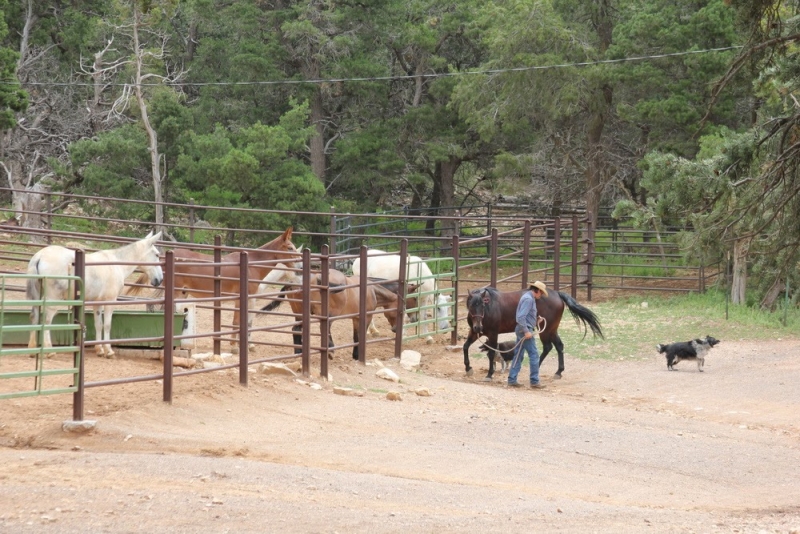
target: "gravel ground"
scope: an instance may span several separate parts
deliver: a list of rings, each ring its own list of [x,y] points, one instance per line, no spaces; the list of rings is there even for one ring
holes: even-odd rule
[[[0,401],[0,532],[384,532],[800,532],[800,339],[758,343],[723,340],[707,358],[704,374],[688,361],[668,373],[663,357],[654,353],[623,361],[568,360],[564,380],[552,380],[556,361],[548,359],[542,370],[546,390],[506,389],[503,375],[485,384],[486,358],[474,360],[475,377],[465,378],[460,353],[447,350],[441,338],[435,345],[411,344],[424,355],[422,370],[406,371],[390,358],[391,347],[370,346],[370,358],[379,358],[402,378],[398,384],[375,377],[377,366],[352,363],[341,350],[330,364],[333,382],[319,381],[319,391],[291,377],[251,373],[249,387],[240,387],[236,373],[224,372],[176,379],[173,404],[162,403],[160,383],[146,382],[87,390],[87,417],[98,420],[96,430],[84,435],[61,432],[61,423],[71,416],[71,399],[67,395]],[[158,361],[123,355],[113,362],[90,356],[86,367],[92,379],[158,373]],[[334,386],[347,386],[363,393],[359,398],[334,394]],[[400,393],[401,401],[386,400],[388,392]],[[348,336],[343,324],[336,338]],[[417,395],[421,387],[432,395]]]

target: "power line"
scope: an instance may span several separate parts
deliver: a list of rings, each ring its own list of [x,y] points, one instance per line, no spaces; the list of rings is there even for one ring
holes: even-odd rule
[[[352,82],[362,82],[404,80],[420,78],[440,78],[473,75],[485,75],[542,70],[583,67],[669,58],[700,54],[729,51],[744,48],[740,46],[730,46],[726,47],[630,57],[614,59],[548,65],[542,66],[530,66],[457,72],[436,73],[413,75],[399,75],[364,77],[338,78],[324,78],[301,80],[288,79],[278,80],[231,82],[180,82],[141,84],[142,87],[157,86],[244,86],[295,85]],[[43,86],[56,87],[60,86],[79,87],[83,86],[92,87],[95,83],[81,82],[25,82],[25,86]],[[0,81],[4,85],[19,85],[20,82]],[[132,84],[120,83],[103,85],[116,86],[124,86]]]

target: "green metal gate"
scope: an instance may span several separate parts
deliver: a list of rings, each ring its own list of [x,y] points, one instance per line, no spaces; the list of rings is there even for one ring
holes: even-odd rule
[[[46,292],[42,291],[41,300],[28,300],[24,298],[17,298],[14,294],[23,293],[28,280],[54,278],[69,280],[73,287],[80,287],[78,294],[83,295],[82,282],[78,276],[53,277],[33,275],[0,274],[0,399],[76,392],[78,387],[84,310],[82,297],[71,300],[48,300]],[[39,313],[39,324],[16,324],[10,317],[23,310],[30,311],[32,307],[39,306],[42,312],[45,305],[56,305],[60,308],[68,307],[67,313],[58,313],[60,321],[54,320],[54,324],[44,326],[44,313]],[[8,342],[12,338],[19,338],[20,333],[24,336],[32,332],[37,337],[37,347],[19,347],[18,341]],[[45,350],[42,346],[44,331],[50,331],[55,346]],[[67,366],[62,358],[49,358],[53,354],[72,354],[71,365]]]
[[[435,280],[435,290],[414,292],[406,296],[418,297],[418,307],[406,308],[406,315],[417,313],[418,321],[406,323],[403,333],[403,341],[425,337],[429,335],[447,333],[453,331],[454,308],[456,299],[455,292],[455,282],[456,278],[454,257],[443,257],[424,260],[432,272],[432,276],[406,276],[406,284],[421,284],[430,279]],[[422,272],[414,267],[417,262],[409,261],[407,265],[407,273],[412,272]],[[428,295],[433,296],[433,304],[429,305],[422,304],[423,298]],[[441,305],[437,302],[440,296],[449,297],[448,305]],[[440,306],[445,310],[445,315],[439,315]],[[421,319],[423,310],[426,312],[426,321]],[[440,326],[440,322],[447,322],[447,327]],[[427,334],[425,330],[422,325],[427,326]]]

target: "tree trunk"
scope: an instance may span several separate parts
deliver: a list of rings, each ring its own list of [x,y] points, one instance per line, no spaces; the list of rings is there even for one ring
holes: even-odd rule
[[[133,33],[136,62],[135,92],[144,126],[148,135],[152,177],[154,191],[156,231],[163,231],[164,217],[164,211],[162,187],[162,179],[160,171],[157,133],[152,126],[149,120],[147,104],[144,97],[141,85],[143,81],[142,68],[144,59],[142,50],[139,43],[138,29],[141,22],[138,10],[134,6],[134,16]]]
[[[748,239],[740,239],[735,241],[733,255],[733,268],[731,288],[731,302],[734,304],[746,304],[747,262],[750,240]]]
[[[322,94],[320,88],[315,87],[310,103],[311,123],[314,127],[316,132],[311,138],[309,142],[310,156],[310,161],[313,173],[326,186],[326,165],[324,131],[324,115]]]
[[[455,215],[453,208],[455,205],[455,180],[456,172],[461,165],[462,159],[450,155],[450,159],[436,164],[436,172],[434,173],[433,196],[431,200],[431,208],[444,208],[438,210],[437,214],[449,217]],[[456,231],[456,226],[455,221],[448,219],[439,219],[444,241],[442,245],[442,249],[449,250],[451,237],[455,235]],[[433,228],[437,219],[433,217],[428,220],[428,226],[429,233],[433,233]]]
[[[763,298],[760,304],[761,309],[764,310],[775,311],[776,303],[782,292],[784,292],[786,288],[785,282],[778,278],[774,282]]]

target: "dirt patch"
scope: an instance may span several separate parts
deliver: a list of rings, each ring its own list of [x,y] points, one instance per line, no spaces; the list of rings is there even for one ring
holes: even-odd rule
[[[688,361],[668,373],[663,357],[653,352],[621,361],[576,360],[568,357],[563,380],[552,379],[557,362],[548,358],[541,371],[546,390],[514,390],[504,387],[504,374],[484,383],[488,360],[473,355],[474,377],[465,377],[461,351],[448,351],[446,335],[429,345],[417,340],[408,345],[424,354],[421,371],[404,371],[394,359],[391,342],[368,346],[369,366],[352,362],[348,350],[338,351],[330,364],[331,382],[318,379],[319,361],[313,361],[312,377],[301,379],[250,372],[248,387],[241,387],[237,370],[176,378],[173,404],[162,403],[160,381],[88,389],[85,415],[98,421],[95,431],[84,435],[62,433],[60,424],[71,417],[71,397],[64,395],[0,401],[0,530],[9,532],[140,531],[201,532],[469,531],[662,532],[799,532],[800,508],[800,339],[760,343],[723,340],[707,359],[704,374]],[[125,355],[113,361],[90,356],[86,364],[89,380],[160,373],[160,361]],[[401,378],[398,384],[377,377],[376,358]],[[334,337],[339,343],[351,337],[348,321],[335,322]],[[359,398],[334,394],[335,385],[363,392]],[[386,400],[389,392],[400,393],[401,401]]]

